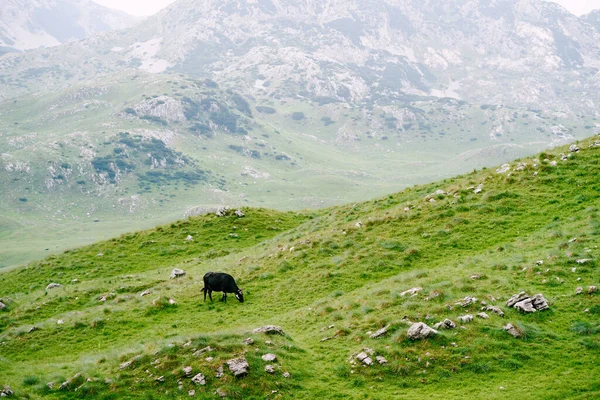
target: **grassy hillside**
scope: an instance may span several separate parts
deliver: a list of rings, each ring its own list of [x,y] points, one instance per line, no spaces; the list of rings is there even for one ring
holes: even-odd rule
[[[0,103],[0,204],[0,268],[17,266],[71,248],[103,240],[133,230],[142,230],[183,217],[188,210],[197,206],[208,208],[220,205],[263,207],[283,210],[326,207],[356,201],[362,201],[420,183],[434,181],[485,166],[491,166],[592,134],[598,121],[588,116],[572,117],[564,114],[505,106],[475,105],[451,99],[416,98],[387,104],[382,100],[353,106],[324,99],[246,99],[234,91],[221,89],[212,80],[196,80],[180,75],[152,75],[130,71],[116,75],[108,75],[69,89],[15,98]]]
[[[588,293],[588,287],[600,285],[597,262],[600,233],[600,140],[597,136],[576,144],[577,149],[561,148],[510,163],[510,170],[485,169],[366,202],[308,212],[283,212],[246,208],[244,218],[208,214],[73,250],[0,274],[1,297],[6,307],[0,311],[0,385],[9,384],[18,396],[33,398],[189,398],[219,398],[217,391],[231,398],[387,398],[586,399],[599,398],[600,293]],[[201,301],[202,275],[207,271],[231,272],[245,291],[246,302],[238,303],[231,295],[227,303]],[[506,306],[506,300],[520,291],[545,295],[550,309],[526,315]],[[433,338],[414,341],[407,338],[409,321],[434,324],[448,318],[458,324],[456,329],[442,330]],[[484,303],[502,308],[504,318],[488,310],[489,318],[461,324],[457,317],[481,312]],[[225,362],[243,355],[249,364],[249,375],[234,379]],[[353,356],[367,348],[388,361],[364,367]],[[281,326],[286,335],[264,335],[250,331],[267,323]],[[168,277],[173,268],[185,269],[187,276],[172,280]],[[510,322],[522,335],[516,339],[502,329]],[[388,333],[375,340],[369,335],[385,326]],[[201,372],[207,384],[194,384],[190,378]],[[474,305],[460,306],[466,295],[478,298]],[[277,361],[268,363],[260,358],[268,352],[277,355]],[[413,296],[400,294],[414,287],[423,288]],[[274,374],[263,371],[266,364],[274,364]],[[182,368],[190,366],[193,370],[188,377]],[[46,289],[53,281],[62,287]],[[248,337],[255,341],[251,346],[243,343]],[[224,364],[224,376],[215,377]]]

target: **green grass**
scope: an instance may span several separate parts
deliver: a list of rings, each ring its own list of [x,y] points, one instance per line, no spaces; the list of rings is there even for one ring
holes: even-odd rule
[[[549,151],[540,158],[521,159],[529,165],[519,172],[514,161],[510,173],[498,174],[493,168],[412,188],[365,202],[299,213],[246,208],[246,217],[203,215],[73,250],[0,274],[1,295],[8,308],[0,313],[0,384],[10,384],[19,396],[34,398],[169,398],[188,397],[188,390],[194,389],[198,398],[217,398],[216,389],[226,390],[230,398],[391,398],[590,399],[600,396],[598,357],[600,353],[600,321],[597,294],[575,295],[576,287],[598,286],[597,256],[600,234],[600,202],[597,177],[600,170],[600,147],[590,147],[597,137],[578,143],[582,150],[563,162],[558,155],[566,148]],[[427,340],[414,342],[406,338],[407,320],[430,324],[481,311],[481,301],[501,307],[507,315],[480,319]],[[231,273],[245,293],[246,302],[240,304],[230,295],[227,303],[201,301],[202,274],[217,270]],[[519,292],[541,293],[550,301],[550,310],[524,315],[505,306],[506,299]],[[235,380],[224,365],[225,377],[215,378],[215,371],[227,360],[244,354],[250,364],[250,374]],[[365,367],[349,362],[352,356],[367,347],[386,357],[388,364]],[[287,335],[270,337],[249,333],[254,328],[267,324],[281,325]],[[185,365],[206,375],[207,385],[198,387],[182,376]],[[273,376],[265,372],[261,354],[276,353],[280,367]],[[518,340],[501,329],[510,322],[524,333]],[[475,305],[464,308],[455,304],[467,295],[479,299]],[[174,267],[185,269],[187,275],[174,281],[167,278]],[[387,336],[371,340],[368,333],[389,325]],[[416,286],[424,289],[412,298],[399,293]],[[207,355],[193,356],[195,350],[210,345],[214,350]],[[49,282],[60,282],[64,287],[45,291]],[[248,336],[256,341],[251,347],[242,343]],[[449,194],[441,195],[427,197],[440,188]],[[132,365],[121,370],[119,365],[131,359]],[[188,234],[194,236],[194,242],[184,242]],[[544,159],[559,161],[554,168]],[[57,387],[70,378],[64,391]],[[472,190],[483,183],[481,194]],[[578,264],[583,257],[593,261]]]

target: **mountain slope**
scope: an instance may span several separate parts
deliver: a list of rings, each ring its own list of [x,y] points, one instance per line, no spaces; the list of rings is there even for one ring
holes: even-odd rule
[[[134,18],[124,13],[103,7],[92,1],[86,0],[4,0],[0,5],[0,49],[21,51],[41,47],[49,47],[76,40],[80,40],[99,32],[122,29],[132,26],[135,21]]]
[[[597,358],[600,345],[598,294],[597,251],[600,221],[597,176],[600,163],[600,137],[501,166],[411,189],[367,202],[304,213],[244,209],[245,217],[205,215],[83,247],[0,275],[3,291],[0,325],[2,383],[9,384],[18,396],[105,398],[109,397],[168,398],[179,396],[217,397],[217,390],[232,398],[418,398],[443,396],[450,399],[477,398],[594,398],[599,395]],[[245,303],[201,302],[202,275],[209,270],[231,272],[245,291]],[[541,293],[549,301],[549,310],[526,314],[506,306],[505,301],[518,292]],[[460,325],[421,342],[406,339],[410,321],[432,325],[448,318]],[[234,379],[225,361],[242,356],[249,361],[248,376]],[[388,360],[382,365],[360,366],[355,356],[365,349]],[[478,313],[491,304],[503,310],[504,317],[487,310],[488,317],[459,323],[458,316]],[[267,324],[281,325],[286,336],[267,337],[249,330]],[[275,353],[274,374],[266,372],[262,354]],[[185,269],[187,276],[170,281],[169,274],[174,267]],[[517,328],[518,339],[502,328],[509,323]],[[382,326],[388,329],[378,340],[369,336]],[[194,384],[191,377],[201,372],[206,385]],[[62,287],[46,289],[50,282],[61,283]],[[214,376],[223,365],[224,376]],[[249,337],[255,342],[250,345],[242,343]],[[414,295],[402,293],[416,287]]]

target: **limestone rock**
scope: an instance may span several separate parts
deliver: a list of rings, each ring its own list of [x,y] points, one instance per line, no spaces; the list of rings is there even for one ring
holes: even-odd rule
[[[432,337],[439,333],[425,324],[425,323],[420,322],[412,325],[408,330],[407,335],[409,339],[416,340]]]
[[[205,376],[201,373],[199,373],[196,375],[191,379],[194,384],[199,385],[205,385],[206,383]]]
[[[291,376],[289,372],[285,372],[281,375],[285,378],[290,378]]]
[[[123,363],[120,365],[120,370],[122,370],[127,368],[134,362],[132,361],[128,361]]]
[[[269,354],[266,354],[261,357],[263,361],[270,362],[275,362],[277,359],[276,355],[271,353],[267,353]]]
[[[209,352],[213,350],[210,346],[207,346],[203,348],[194,352],[193,355],[193,356],[198,357],[203,354]]]
[[[477,314],[477,317],[484,319],[489,319],[489,315],[488,314],[484,312],[481,312]]]
[[[231,372],[233,373],[235,377],[240,377],[244,376],[248,374],[249,365],[245,357],[241,356],[241,357],[227,361],[227,363]]]
[[[409,295],[413,296],[417,294],[419,292],[423,290],[423,288],[419,287],[416,287],[409,289],[401,293],[400,292],[400,296],[405,297],[403,296]]]
[[[503,329],[511,335],[516,338],[518,338],[522,336],[522,332],[515,327],[511,324],[510,323],[503,327]]]
[[[5,309],[7,307],[4,303],[0,301],[0,310]]]
[[[176,268],[174,269],[173,269],[170,275],[170,279],[173,279],[181,277],[186,275],[186,273],[185,271],[181,269]]]
[[[504,312],[498,307],[494,306],[487,306],[482,308],[483,311],[489,311],[494,313],[502,317],[504,316]]]
[[[195,390],[191,389],[193,390],[189,390],[188,393],[188,394],[191,398],[191,396],[195,396],[195,392],[196,394]]]
[[[62,287],[62,285],[58,283],[51,283],[47,285],[46,290],[50,290],[56,288]]]
[[[266,373],[272,374],[276,371],[275,370],[274,366],[269,364],[270,365],[266,365],[264,369]]]
[[[501,167],[496,170],[496,171],[498,174],[502,174],[508,172],[510,169],[510,164],[503,164]]]
[[[239,218],[241,218],[245,217],[245,215],[242,211],[238,209],[238,210],[235,211],[235,215]]]
[[[217,370],[216,374],[215,375],[216,378],[220,378],[223,377],[224,373],[223,371],[223,367],[221,364]]]
[[[63,382],[59,387],[58,390],[63,390],[67,389],[70,384],[70,382],[68,381]]]
[[[0,394],[2,397],[6,397],[14,395],[14,393],[12,389],[9,385],[5,385],[0,393]]]
[[[581,287],[577,287],[576,290],[576,294],[578,295],[582,293],[583,293],[583,288]]]
[[[221,388],[217,388],[216,392],[218,396],[221,396],[219,397],[223,398],[227,397],[227,392],[226,392]]]
[[[165,382],[165,378],[164,376],[160,376],[156,378],[155,381],[158,382],[162,383]]]
[[[588,294],[592,294],[597,292],[598,290],[597,286],[589,286],[588,289]]]
[[[193,237],[192,235],[188,235],[185,240],[186,241],[193,241]]]
[[[470,296],[466,296],[465,298],[460,301],[455,304],[457,304],[463,307],[467,307],[470,305],[474,304],[477,300],[477,298]]]
[[[377,357],[376,355],[376,361],[381,365],[383,365],[387,363],[388,362],[387,359],[386,359],[382,356],[378,355]]]
[[[483,186],[483,184],[478,185],[476,188],[475,188],[473,192],[474,194],[478,194],[482,192]]]
[[[359,360],[361,362],[366,365],[372,365],[373,363],[372,359],[371,359],[367,353],[363,351],[362,353],[357,354],[355,358]]]
[[[363,223],[359,221],[360,222],[358,222],[355,224],[356,228],[360,228],[364,225]]]
[[[244,340],[244,344],[248,345],[252,345],[254,344],[254,340],[252,338],[248,338]]]
[[[148,290],[146,290],[144,291],[140,294],[140,297],[143,297],[148,295],[152,293]]]
[[[227,215],[230,209],[231,208],[224,206],[220,206],[215,213],[215,215],[219,217],[223,217]]]
[[[273,325],[267,325],[262,327],[255,329],[251,332],[256,333],[275,334],[284,335],[284,333],[281,327]]]
[[[569,151],[573,153],[574,152],[579,152],[580,150],[580,149],[576,144],[572,144],[569,149]]]
[[[385,327],[380,329],[374,333],[370,335],[370,338],[378,338],[383,336],[387,333],[389,326],[387,326]]]
[[[456,328],[456,324],[451,320],[449,319],[445,319],[445,320],[438,323],[434,325],[434,329],[452,329]]]
[[[458,320],[463,323],[468,323],[472,321],[473,319],[473,315],[468,314],[463,316],[458,317]]]
[[[192,374],[193,368],[191,366],[187,366],[183,368],[184,373],[186,377],[188,377]]]
[[[581,264],[585,264],[592,261],[592,259],[588,259],[590,258],[586,259],[580,259],[576,260],[576,263]]]
[[[522,291],[519,295],[515,295],[508,300],[506,305],[512,304],[513,307],[520,311],[530,313],[538,311],[542,311],[549,308],[547,301],[542,294],[538,294],[532,297],[529,296]],[[515,296],[518,296],[520,300],[513,303]]]
[[[517,303],[529,297],[526,293],[527,292],[521,292],[518,294],[516,294],[512,296],[508,301],[507,299],[506,305],[510,308],[514,306]]]

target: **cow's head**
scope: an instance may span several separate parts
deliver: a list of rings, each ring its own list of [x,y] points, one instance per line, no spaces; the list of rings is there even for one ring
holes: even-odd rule
[[[235,293],[235,297],[237,298],[237,300],[243,303],[244,302],[243,291],[241,289],[237,289],[239,290]]]

